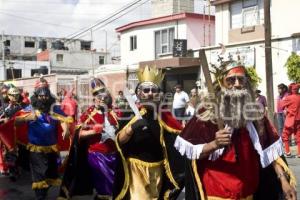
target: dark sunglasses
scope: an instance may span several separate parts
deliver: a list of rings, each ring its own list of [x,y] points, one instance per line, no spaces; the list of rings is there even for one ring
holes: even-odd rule
[[[237,80],[241,83],[245,83],[246,79],[246,77],[244,76],[230,76],[232,77],[228,77],[225,79],[228,84],[233,84],[231,85],[235,84],[236,80]]]
[[[146,87],[148,88],[144,88],[140,89],[144,92],[142,93],[150,93],[150,91],[153,93],[159,93],[160,91],[160,89],[156,87]]]
[[[98,93],[96,96],[96,98],[102,99],[103,98],[108,98],[108,94],[106,93]]]

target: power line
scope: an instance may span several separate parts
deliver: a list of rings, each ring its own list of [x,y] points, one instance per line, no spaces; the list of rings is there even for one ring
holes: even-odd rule
[[[102,25],[99,26],[92,31],[96,31],[99,30],[99,29],[104,27],[111,23],[112,22],[118,19],[131,12],[137,8],[141,6],[150,1],[151,0],[146,0],[146,1],[131,9],[119,16],[118,17],[111,20]],[[80,37],[76,38],[78,39],[83,37],[88,33],[86,33]]]
[[[59,26],[71,29],[79,29],[74,27],[73,27],[60,24],[59,24],[48,22],[43,21],[30,18],[20,16],[9,13],[4,12],[0,11],[0,14],[10,16],[16,18],[17,18],[28,21],[35,22],[39,23],[46,24],[54,26],[57,26],[55,27]]]
[[[60,1],[56,2],[50,1],[47,2],[39,0],[33,1],[34,0],[28,1],[12,0],[8,0],[10,1],[5,1],[5,4],[13,4],[17,3],[24,4],[44,4],[62,5],[70,5],[87,4],[96,4],[100,5],[105,3],[107,2],[101,2],[97,1],[91,2],[87,1],[83,2],[82,1],[74,2],[64,2]],[[120,4],[121,1],[119,0],[115,1],[110,1],[109,4]]]
[[[78,33],[78,31],[67,36],[66,37],[66,38],[71,39],[75,38],[75,37],[79,36],[88,31],[89,31],[95,27],[96,27],[101,24],[104,23],[109,20],[113,17],[121,13],[131,7],[137,4],[137,3],[143,1],[141,0],[136,0],[128,4],[119,10],[117,11],[113,14],[97,22],[93,25],[89,27],[84,29],[83,31],[79,31]],[[146,0],[148,1],[150,0]]]

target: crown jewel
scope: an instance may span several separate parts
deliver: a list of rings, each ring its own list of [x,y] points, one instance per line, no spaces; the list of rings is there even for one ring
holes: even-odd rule
[[[156,84],[157,85],[159,85],[164,78],[164,74],[161,69],[158,69],[155,67],[144,66],[146,67],[143,70],[141,67],[137,73],[138,79],[140,83],[145,82],[152,82]]]

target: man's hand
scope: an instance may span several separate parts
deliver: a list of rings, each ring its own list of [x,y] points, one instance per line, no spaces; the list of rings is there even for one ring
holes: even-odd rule
[[[95,124],[93,127],[93,131],[94,130],[96,134],[100,134],[101,133],[103,129],[103,125],[99,124]]]
[[[284,199],[287,200],[296,200],[297,198],[297,196],[295,188],[290,185],[285,177],[286,176],[280,178],[283,192],[284,196]]]
[[[137,133],[148,129],[150,128],[147,126],[149,126],[148,122],[144,119],[140,119],[138,120],[131,125],[131,130],[132,128],[133,133]]]
[[[9,118],[1,118],[0,121],[0,123],[4,123],[4,124],[8,122],[9,120]]]
[[[225,129],[220,130],[217,132],[216,132],[215,136],[215,140],[213,141],[216,149],[219,149],[225,146],[227,146],[231,144],[231,133],[229,129],[225,128]]]

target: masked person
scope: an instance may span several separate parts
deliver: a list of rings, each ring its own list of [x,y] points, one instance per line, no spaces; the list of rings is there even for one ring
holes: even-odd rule
[[[115,174],[116,158],[115,133],[118,126],[116,116],[112,110],[112,99],[110,94],[103,82],[99,79],[96,78],[91,81],[92,92],[94,100],[94,105],[90,106],[80,117],[80,123],[73,140],[69,154],[69,158],[64,176],[59,199],[67,199],[74,196],[87,195],[91,195],[94,188],[97,193],[94,199],[111,199]]]
[[[146,200],[155,199],[176,199],[183,185],[184,167],[180,156],[173,146],[176,136],[181,130],[181,126],[179,122],[173,118],[171,111],[162,110],[163,106],[159,105],[161,97],[159,84],[163,79],[164,75],[159,69],[148,67],[139,70],[138,75],[139,83],[136,89],[140,104],[140,113],[128,122],[127,125],[120,130],[117,135],[117,146],[122,162],[118,167],[116,171],[115,192],[114,199],[142,199]],[[142,115],[140,119],[138,115]]]
[[[20,90],[13,85],[10,85],[9,89],[7,91],[7,100],[5,100],[5,103],[0,113],[1,117],[0,139],[3,144],[2,149],[2,154],[4,151],[3,163],[11,180],[15,181],[19,174],[19,171],[16,162],[17,162],[18,152],[18,147],[16,146],[15,129],[13,125],[12,119],[16,113],[22,109],[22,98],[20,92]]]
[[[296,199],[295,182],[295,178],[281,157],[283,155],[282,142],[275,129],[265,116],[259,104],[255,103],[254,96],[251,87],[252,79],[248,74],[245,67],[236,62],[231,61],[222,63],[219,74],[216,78],[221,87],[221,95],[220,105],[216,105],[209,102],[199,108],[196,115],[191,119],[182,132],[176,139],[175,145],[179,152],[190,160],[186,174],[188,180],[186,183],[186,199],[206,199],[210,200],[245,199],[270,199],[274,200],[282,198],[281,193],[283,192],[285,199]],[[224,124],[225,128],[218,128],[217,121],[220,125]],[[218,108],[220,108],[220,115],[218,116]]]
[[[299,91],[300,85],[295,83],[293,83],[289,85],[290,91],[291,94],[287,96],[283,99],[281,103],[281,107],[286,110],[286,119],[284,123],[284,127],[282,135],[282,139],[284,143],[286,157],[292,157],[292,154],[291,154],[289,142],[290,136],[294,134],[295,137],[297,142],[297,148],[298,152],[297,157],[300,158],[300,95]]]
[[[8,86],[4,84],[4,85],[1,86],[1,90],[0,99],[1,100],[0,105],[0,125],[4,123],[6,121],[5,117],[5,113],[4,112],[6,107],[7,107],[9,100],[7,93],[9,88]],[[7,165],[5,164],[4,159],[4,155],[5,147],[3,143],[0,139],[0,174],[3,175],[7,175],[8,173]]]
[[[47,81],[44,79],[37,81],[34,93],[31,97],[32,108],[30,112],[15,118],[15,124],[18,126],[25,124],[27,125],[28,135],[28,141],[27,148],[29,151],[29,156],[30,168],[32,176],[32,188],[34,191],[37,200],[42,200],[46,199],[48,189],[52,186],[58,186],[61,182],[58,173],[58,164],[57,162],[59,155],[58,138],[60,133],[65,138],[68,134],[68,123],[72,121],[67,118],[58,106],[54,106],[55,99],[51,94]]]

